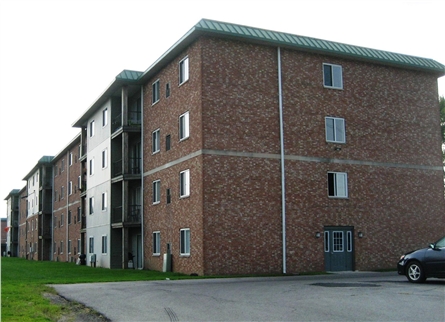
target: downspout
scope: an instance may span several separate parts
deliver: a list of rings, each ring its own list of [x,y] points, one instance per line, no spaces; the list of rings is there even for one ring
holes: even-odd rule
[[[141,268],[144,269],[145,264],[144,253],[145,255],[144,246],[144,191],[144,154],[143,150],[144,146],[144,116],[143,85],[141,85],[141,145],[140,149],[141,153],[141,190],[140,188],[141,194],[140,198],[141,202],[141,243],[142,259]]]
[[[278,89],[279,107],[280,129],[280,151],[281,173],[281,191],[282,225],[282,248],[283,274],[286,274],[286,201],[285,178],[284,147],[284,137],[283,114],[282,89],[281,61],[281,52],[280,47],[277,48],[278,66]]]
[[[65,221],[66,227],[66,247],[65,245],[66,251],[66,262],[69,262],[69,251],[68,247],[69,235],[68,219],[69,211],[69,199],[70,193],[69,195],[70,175],[70,149],[68,149],[66,156],[67,160],[66,164],[67,168],[66,175],[66,180],[67,185],[66,194],[66,217]]]

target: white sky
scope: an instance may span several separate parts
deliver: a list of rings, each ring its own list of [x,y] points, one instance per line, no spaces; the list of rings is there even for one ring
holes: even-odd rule
[[[0,0],[0,199],[4,199],[12,189],[20,189],[26,185],[23,179],[43,155],[57,155],[80,131],[70,127],[91,105],[123,69],[145,70],[202,18],[206,18],[367,47],[429,58],[445,64],[445,28],[444,22],[445,0],[348,0],[206,0],[79,0],[75,1],[65,0],[50,1],[38,0]],[[445,76],[439,79],[439,94],[445,97]],[[5,208],[0,207],[0,217],[6,217],[6,201]]]

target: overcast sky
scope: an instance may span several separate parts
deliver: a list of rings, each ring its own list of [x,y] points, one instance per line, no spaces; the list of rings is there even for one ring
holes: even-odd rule
[[[367,47],[429,58],[445,64],[444,0],[374,0],[370,1],[364,0],[226,0],[222,1],[162,0],[78,0],[74,1],[62,0],[53,1],[33,0],[0,0],[0,196],[2,201],[14,189],[21,189],[26,185],[23,179],[43,155],[57,155],[80,131],[71,126],[93,103],[123,69],[144,71],[202,18],[211,19]],[[445,97],[445,76],[439,79],[439,94]],[[6,217],[6,201],[5,208],[0,207],[0,217]]]

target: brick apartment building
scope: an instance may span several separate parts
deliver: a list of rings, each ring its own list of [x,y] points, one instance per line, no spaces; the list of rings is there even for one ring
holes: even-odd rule
[[[55,198],[53,212],[54,222],[53,259],[69,261],[76,255],[62,256],[56,248],[67,251],[69,227],[59,228],[57,222],[71,210],[85,217],[73,232],[87,257],[87,264],[113,268],[133,267],[196,274],[295,273],[306,271],[363,270],[394,267],[400,254],[443,236],[445,231],[445,210],[438,103],[437,78],[445,75],[445,66],[433,60],[209,20],[202,20],[144,72],[124,70],[72,126],[80,128],[80,135],[54,159],[54,195],[70,181],[76,182],[76,170],[59,178],[71,153],[77,153],[81,190],[65,200]]]
[[[57,261],[75,262],[82,251],[81,226],[82,222],[81,209],[81,199],[80,197],[82,185],[81,174],[81,164],[79,159],[81,154],[80,137],[80,132],[68,145],[53,158],[52,162],[54,170],[53,203],[53,234],[52,239],[53,245],[52,249],[53,253],[53,259]]]
[[[144,85],[144,219],[145,267],[160,270],[163,264],[162,254],[171,248],[173,271],[203,274],[225,274],[367,269],[394,267],[401,253],[442,236],[445,231],[442,167],[441,166],[437,78],[445,74],[445,66],[430,60],[213,21],[202,20],[140,77]]]

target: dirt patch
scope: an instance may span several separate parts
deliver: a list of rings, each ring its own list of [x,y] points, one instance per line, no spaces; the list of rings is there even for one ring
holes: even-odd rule
[[[112,320],[110,320],[99,313],[91,309],[80,303],[72,302],[57,294],[48,293],[44,293],[43,296],[51,301],[51,303],[57,305],[62,306],[62,316],[56,322],[108,322]]]

